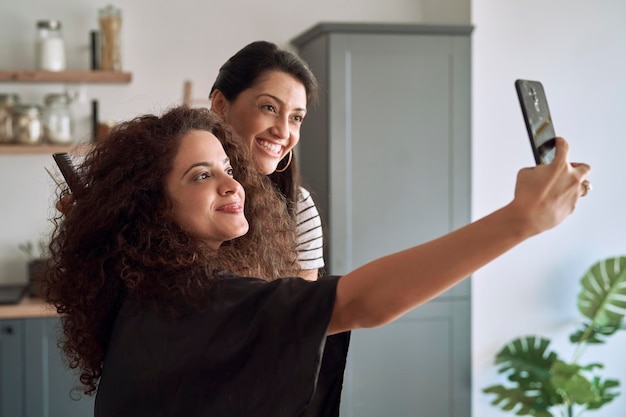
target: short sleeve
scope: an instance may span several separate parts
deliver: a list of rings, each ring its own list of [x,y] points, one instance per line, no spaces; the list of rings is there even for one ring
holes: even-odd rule
[[[315,392],[327,338],[326,334],[334,305],[337,276],[311,282],[296,277],[267,282],[258,279],[234,277],[221,280],[211,292],[211,301],[206,311],[193,313],[176,319],[139,310],[127,302],[117,320],[109,349],[106,355],[96,401],[96,416],[129,415],[141,411],[140,415],[201,415],[241,417],[254,415],[280,417],[299,416],[308,408]]]
[[[300,191],[298,195],[298,200],[296,206],[296,223],[298,260],[302,269],[319,269],[324,267],[323,250],[323,234],[320,216],[312,197],[308,190],[300,186]]]

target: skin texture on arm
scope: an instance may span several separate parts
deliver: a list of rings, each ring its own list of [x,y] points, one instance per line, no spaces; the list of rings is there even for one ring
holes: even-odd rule
[[[563,139],[557,137],[557,154],[552,164],[523,169],[519,172],[514,199],[511,203],[473,223],[427,243],[377,259],[343,276],[338,283],[335,305],[329,329],[329,335],[350,329],[380,326],[393,320],[412,309],[430,300],[467,277],[480,268],[528,238],[558,225],[574,210],[577,201],[584,191],[582,183],[590,171],[589,165],[567,162],[568,145]]]

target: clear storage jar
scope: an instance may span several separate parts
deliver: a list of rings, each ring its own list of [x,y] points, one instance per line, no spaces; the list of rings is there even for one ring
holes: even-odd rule
[[[41,107],[34,104],[21,104],[15,106],[13,110],[13,122],[12,124],[14,139],[16,143],[27,145],[34,145],[41,144],[43,139],[43,128],[41,118]]]
[[[62,71],[66,69],[65,44],[61,27],[61,22],[57,20],[41,20],[37,22],[36,64],[36,70],[55,71]]]
[[[13,112],[14,107],[20,102],[18,94],[0,94],[0,144],[7,143],[12,143],[14,140],[13,130],[12,126]]]
[[[56,144],[67,144],[73,142],[74,120],[73,113],[71,107],[71,99],[69,95],[65,93],[55,93],[44,96],[44,106],[42,118],[44,133],[44,140],[49,143]]]

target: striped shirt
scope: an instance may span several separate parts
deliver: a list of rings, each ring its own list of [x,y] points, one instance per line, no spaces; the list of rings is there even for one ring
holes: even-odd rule
[[[303,270],[314,269],[319,269],[324,266],[323,251],[323,235],[320,216],[313,200],[309,192],[305,188],[301,187],[300,188],[296,205],[296,223],[297,241],[298,259],[300,266]]]

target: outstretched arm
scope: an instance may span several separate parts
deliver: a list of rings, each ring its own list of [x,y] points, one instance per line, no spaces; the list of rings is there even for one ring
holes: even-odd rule
[[[581,184],[591,170],[587,164],[572,164],[567,160],[568,146],[563,139],[557,138],[556,156],[551,164],[523,169],[519,172],[513,201],[504,207],[464,227],[429,242],[375,260],[343,276],[338,282],[336,299],[328,334],[359,328],[379,326],[388,323],[410,310],[428,301],[464,279],[478,269],[528,238],[556,226],[574,210],[578,198],[583,194],[584,188]]]

